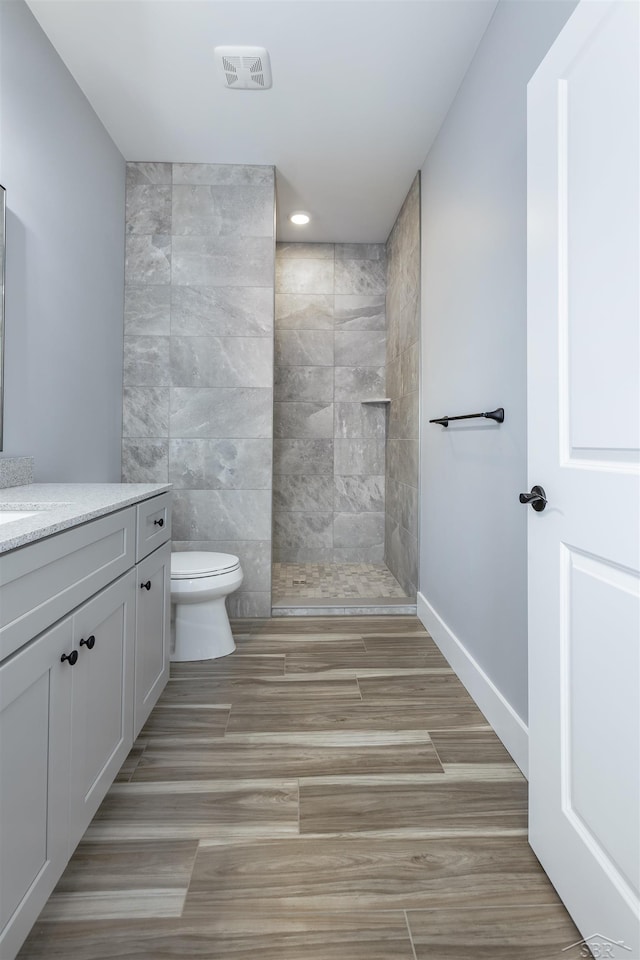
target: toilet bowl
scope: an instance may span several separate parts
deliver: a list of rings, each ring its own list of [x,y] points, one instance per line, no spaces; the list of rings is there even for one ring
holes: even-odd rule
[[[171,558],[171,586],[173,649],[171,660],[176,661],[208,660],[228,655],[236,649],[225,605],[225,598],[242,585],[243,574],[238,557],[227,554],[195,551],[173,552]]]

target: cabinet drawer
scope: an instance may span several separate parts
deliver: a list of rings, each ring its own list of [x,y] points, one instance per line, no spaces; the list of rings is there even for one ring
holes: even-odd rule
[[[134,562],[136,507],[129,507],[0,556],[0,659],[4,659],[133,566]]]
[[[142,502],[137,505],[137,536],[136,561],[138,562],[147,556],[159,546],[171,538],[171,494],[165,493]]]

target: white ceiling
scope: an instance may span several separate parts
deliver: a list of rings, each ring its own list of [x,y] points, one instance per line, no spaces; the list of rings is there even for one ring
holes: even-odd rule
[[[28,0],[28,4],[126,159],[183,162],[274,164],[277,170],[279,240],[382,242],[386,239],[415,173],[421,166],[497,4],[494,0],[159,0]],[[223,88],[216,72],[212,48],[227,44],[265,45],[271,56],[273,87],[267,91],[234,91]],[[314,217],[306,228],[296,228],[287,221],[288,213],[302,207]]]

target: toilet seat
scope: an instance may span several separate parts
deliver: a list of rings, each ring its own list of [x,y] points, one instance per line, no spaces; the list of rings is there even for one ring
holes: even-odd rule
[[[238,570],[240,566],[239,558],[229,554],[200,551],[183,551],[171,553],[171,580],[177,580],[196,579],[223,575]]]

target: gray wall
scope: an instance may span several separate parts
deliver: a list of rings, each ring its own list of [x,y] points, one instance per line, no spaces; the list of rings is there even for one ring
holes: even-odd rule
[[[36,481],[118,481],[120,472],[125,162],[24,2],[0,2],[0,181],[7,189],[7,253],[4,453],[8,455],[34,455]]]
[[[422,335],[423,405],[422,425],[420,590],[522,718],[527,717],[527,675],[526,510],[518,502],[518,495],[526,486],[526,84],[572,11],[574,2],[500,2],[422,171],[422,260],[423,282]],[[430,417],[490,409],[501,404],[506,410],[504,425],[477,424],[445,430],[427,422]]]
[[[386,395],[392,400],[389,407],[386,458],[385,552],[385,563],[409,596],[416,596],[418,574],[418,451],[420,296],[420,176],[416,175],[387,243],[387,306]]]
[[[385,245],[278,243],[276,267],[276,350],[274,424],[274,560],[288,562],[383,562],[384,509],[385,407],[362,405],[363,398],[384,395],[385,322]]]
[[[127,164],[127,233],[122,464],[124,482],[169,481],[174,485],[173,530],[174,550],[211,550],[239,555],[244,573],[244,584],[227,602],[231,616],[270,616],[273,402],[274,228],[275,185],[273,167],[153,163]]]

